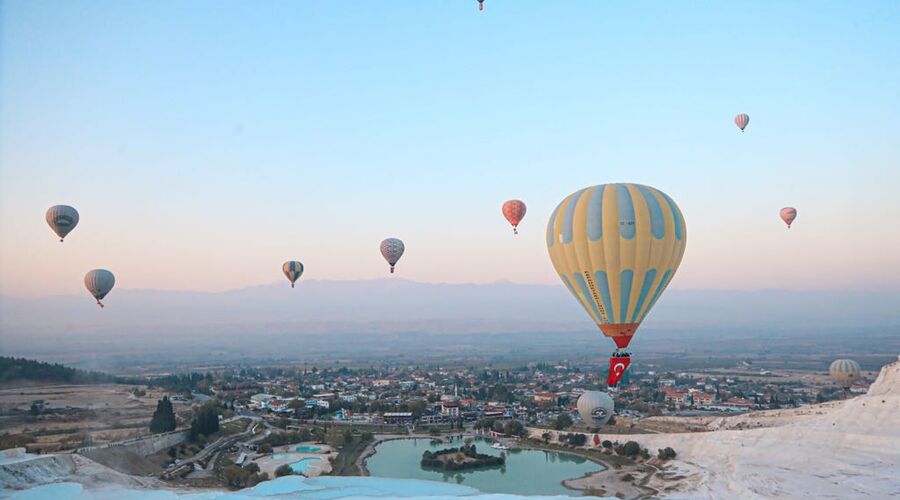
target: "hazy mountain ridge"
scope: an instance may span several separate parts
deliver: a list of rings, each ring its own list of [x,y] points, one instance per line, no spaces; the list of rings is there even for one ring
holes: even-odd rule
[[[491,326],[503,330],[545,328],[581,329],[593,327],[586,314],[562,286],[539,285],[502,282],[487,284],[432,284],[399,279],[342,281],[308,280],[291,289],[285,284],[264,285],[220,292],[115,289],[106,300],[107,307],[101,311],[87,294],[28,299],[0,296],[0,324],[5,332],[56,330],[62,328],[230,325],[274,326],[278,325],[305,326],[314,331],[337,325],[366,323],[368,329],[415,330],[426,324],[431,332],[443,330],[438,324],[445,324],[452,330],[468,324]],[[900,292],[789,291],[781,290],[740,291],[696,290],[667,290],[646,322],[655,326],[693,326],[775,324],[792,324],[803,327],[830,326],[897,325],[900,321],[900,314],[895,307]]]

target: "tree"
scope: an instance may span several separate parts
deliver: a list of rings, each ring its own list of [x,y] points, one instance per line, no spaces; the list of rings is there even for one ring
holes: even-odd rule
[[[511,420],[505,424],[503,430],[504,434],[508,435],[517,436],[521,436],[525,434],[525,429],[521,422],[517,420]]]
[[[555,430],[562,430],[567,428],[571,426],[573,422],[570,416],[567,413],[563,413],[558,416],[554,422],[553,426]]]
[[[617,454],[630,457],[634,457],[641,453],[641,447],[637,442],[633,441],[628,441],[623,445],[618,446],[615,450]]]
[[[176,419],[172,404],[168,397],[164,396],[161,400],[158,401],[156,409],[153,414],[150,424],[150,429],[151,433],[160,433],[172,431],[176,428]]]
[[[272,453],[273,449],[271,444],[269,443],[263,443],[263,444],[259,446],[259,452],[263,454],[267,454]]]
[[[201,436],[207,436],[219,431],[219,408],[213,399],[202,406],[198,412],[193,418],[191,426],[191,439],[196,440]]]
[[[254,462],[249,462],[251,463],[247,464],[243,467],[244,469],[249,471],[252,473],[257,473],[261,470],[258,464]]]
[[[280,466],[275,470],[275,477],[281,477],[295,474],[293,470],[288,464],[284,464]]]

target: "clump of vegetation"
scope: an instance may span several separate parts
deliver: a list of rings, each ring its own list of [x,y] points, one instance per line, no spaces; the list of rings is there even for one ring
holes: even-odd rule
[[[611,441],[607,440],[603,440],[601,444],[602,447],[605,448],[609,449],[613,447],[613,445]]]
[[[561,430],[565,429],[569,427],[573,424],[572,418],[566,413],[561,413],[555,420],[553,426],[554,430]]]
[[[0,357],[0,383],[22,380],[34,380],[48,382],[63,382],[77,384],[120,383],[126,383],[126,381],[114,376],[98,372],[85,371],[64,366],[60,364],[53,364],[29,360],[24,358]]]
[[[440,450],[434,452],[428,451],[424,452],[420,463],[423,468],[443,470],[444,471],[460,471],[488,467],[495,467],[505,465],[506,456],[503,453],[500,457],[478,453],[474,444],[470,444],[457,448],[451,448]]]
[[[313,434],[309,429],[305,428],[297,431],[279,432],[274,432],[272,433],[261,441],[262,444],[268,444],[273,447],[309,441],[313,440]]]
[[[579,433],[572,433],[561,436],[560,440],[566,443],[571,446],[578,447],[583,446],[587,441],[587,436],[583,434]]]
[[[150,429],[151,433],[161,433],[175,430],[176,426],[176,419],[172,404],[168,397],[164,396],[161,400],[158,401],[156,409],[153,414],[150,424]]]
[[[667,447],[663,449],[659,449],[657,457],[661,460],[668,460],[676,458],[676,453],[674,449],[670,447]]]
[[[247,467],[243,467],[233,464],[224,468],[223,474],[223,478],[227,486],[234,488],[242,488],[254,486],[260,482],[268,480],[268,473],[259,473],[259,466],[255,463],[250,463]]]
[[[275,469],[275,477],[281,477],[295,474],[294,471],[288,464],[284,464]]]
[[[615,449],[616,453],[621,456],[625,456],[633,458],[641,453],[641,447],[637,442],[633,441],[629,441],[624,444],[617,446]]]

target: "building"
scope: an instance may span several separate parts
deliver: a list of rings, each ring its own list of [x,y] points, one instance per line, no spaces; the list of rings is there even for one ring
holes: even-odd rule
[[[385,412],[382,416],[385,423],[392,424],[407,424],[413,422],[413,416],[411,412]]]
[[[459,404],[455,403],[442,403],[440,413],[442,415],[451,419],[455,419],[459,417],[460,413],[459,408]]]

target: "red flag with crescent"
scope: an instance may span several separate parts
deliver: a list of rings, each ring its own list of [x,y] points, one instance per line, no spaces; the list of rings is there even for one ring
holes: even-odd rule
[[[610,357],[609,370],[607,381],[607,385],[612,387],[617,386],[627,368],[630,364],[630,357],[626,356],[621,357]]]

